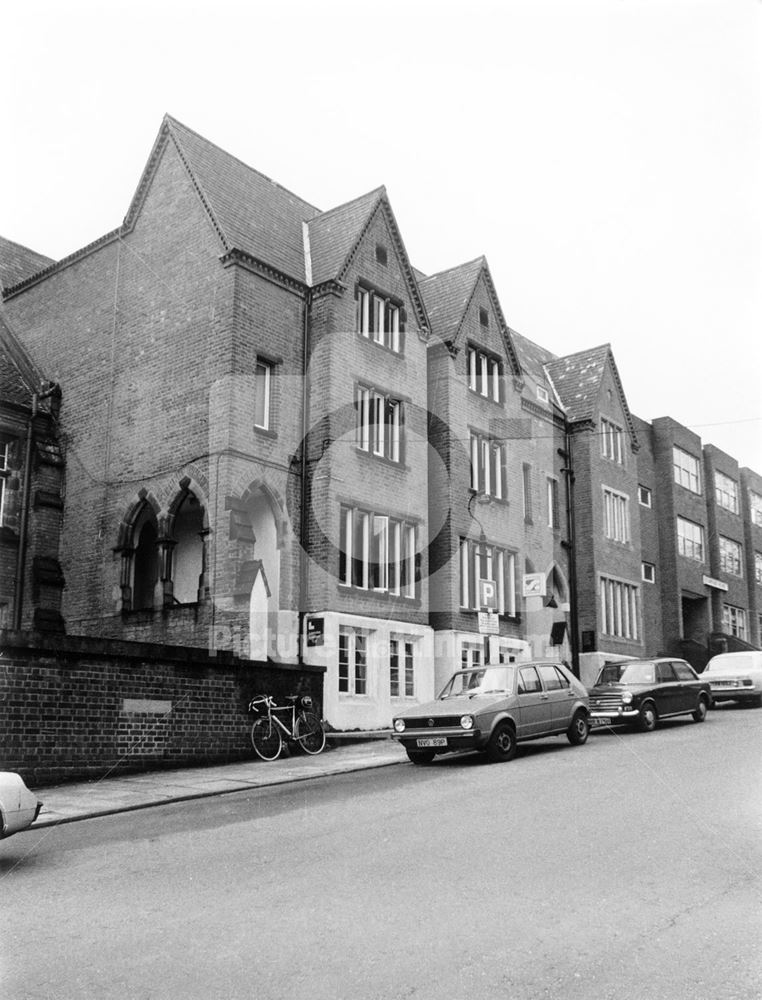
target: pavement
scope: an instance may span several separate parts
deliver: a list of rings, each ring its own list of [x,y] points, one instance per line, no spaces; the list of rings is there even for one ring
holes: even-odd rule
[[[44,804],[33,829],[183,801],[403,763],[408,760],[402,746],[388,737],[360,742],[348,741],[326,749],[319,755],[283,756],[271,762],[252,759],[223,765],[105,776],[101,778],[46,787],[34,787],[33,792]]]

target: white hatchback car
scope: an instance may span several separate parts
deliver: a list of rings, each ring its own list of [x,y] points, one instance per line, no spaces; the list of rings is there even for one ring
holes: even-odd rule
[[[736,701],[762,708],[762,651],[751,650],[719,654],[710,659],[702,675],[710,684],[713,702],[728,701]]]
[[[30,826],[37,818],[43,803],[29,790],[20,776],[13,772],[0,772],[0,838],[5,838]]]

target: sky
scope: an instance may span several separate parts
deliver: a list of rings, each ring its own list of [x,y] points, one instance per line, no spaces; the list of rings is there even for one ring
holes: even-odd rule
[[[23,5],[17,1],[3,10],[4,141],[0,164],[0,234],[58,260],[121,224],[166,112],[324,211],[384,184],[413,265],[430,274],[485,255],[509,326],[559,356],[610,343],[632,413],[647,420],[669,415],[747,466],[762,472],[762,0],[472,0],[465,2],[322,0],[222,0],[40,1]]]

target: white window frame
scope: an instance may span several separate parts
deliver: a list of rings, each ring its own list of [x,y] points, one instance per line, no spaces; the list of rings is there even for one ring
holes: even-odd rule
[[[751,517],[752,523],[762,528],[762,495],[759,494],[752,490],[749,490],[749,497]]]
[[[416,672],[415,668],[418,644],[416,637],[402,634],[395,634],[390,637],[389,675],[390,685],[390,698],[415,698],[416,689],[415,680]]]
[[[388,593],[414,599],[417,591],[416,569],[417,529],[415,525],[397,518],[341,503],[339,513],[339,562],[338,579],[342,586],[379,593]]]
[[[363,286],[357,286],[357,332],[366,339],[386,348],[396,354],[400,354],[400,335],[402,330],[401,317],[401,305],[379,291]]]
[[[607,418],[601,417],[601,456],[608,459],[624,466],[623,428]]]
[[[604,535],[607,539],[624,544],[629,544],[631,538],[630,531],[629,496],[603,485],[603,515]]]
[[[722,611],[722,623],[723,631],[744,641],[747,641],[747,628],[746,613],[745,609],[730,605],[724,603]]]
[[[475,346],[469,345],[467,349],[467,362],[468,384],[469,389],[478,395],[498,403],[502,402],[501,390],[502,368],[502,362],[498,357]]]
[[[715,471],[715,494],[717,504],[724,509],[738,515],[739,511],[739,495],[738,484],[734,479],[719,471]]]
[[[401,460],[402,402],[368,385],[357,384],[355,394],[356,424],[356,444],[359,449],[375,456],[397,463]]]
[[[654,564],[644,561],[641,563],[641,576],[643,581],[648,583],[655,584],[655,572],[656,568]]]
[[[461,669],[471,669],[478,668],[484,665],[484,649],[483,644],[474,642],[464,641],[461,645]]]
[[[368,697],[370,688],[368,647],[370,631],[341,625],[339,629],[339,640],[337,674],[338,694],[354,697]]]
[[[476,431],[470,431],[471,478],[471,489],[478,493],[498,499],[504,499],[506,495],[506,481],[507,469],[505,444]]]
[[[676,521],[678,548],[679,555],[700,562],[705,562],[705,535],[703,526],[686,518],[677,515]]]
[[[700,495],[701,491],[700,463],[698,458],[676,445],[673,448],[673,473],[675,482],[691,492]]]
[[[640,505],[648,509],[652,509],[652,490],[648,487],[642,485],[638,485],[638,501]]]
[[[743,552],[741,544],[733,539],[720,535],[719,540],[720,567],[722,572],[738,577],[742,577],[742,570]]]
[[[639,586],[609,577],[600,576],[600,585],[601,633],[616,638],[637,641],[639,637]]]
[[[482,610],[478,592],[480,580],[489,580],[495,583],[497,594],[497,613],[515,616],[516,612],[515,553],[502,547],[468,538],[461,537],[459,557],[460,571],[460,608],[475,611]]]
[[[762,553],[755,551],[754,555],[755,557],[755,582],[760,585],[762,585]]]
[[[255,403],[254,426],[263,430],[272,430],[272,380],[274,364],[266,359],[258,359],[255,368]],[[261,419],[258,410],[261,400],[262,406]]]

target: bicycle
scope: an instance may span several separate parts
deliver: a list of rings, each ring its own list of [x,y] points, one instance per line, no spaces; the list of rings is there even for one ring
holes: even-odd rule
[[[312,711],[313,703],[311,696],[291,695],[286,700],[291,704],[278,706],[271,695],[257,695],[250,701],[249,710],[260,716],[254,722],[251,729],[251,740],[253,748],[259,757],[266,761],[275,760],[281,753],[284,740],[298,746],[308,754],[318,754],[324,749],[326,740],[324,729],[318,716]],[[278,717],[277,712],[290,712],[290,726]]]

